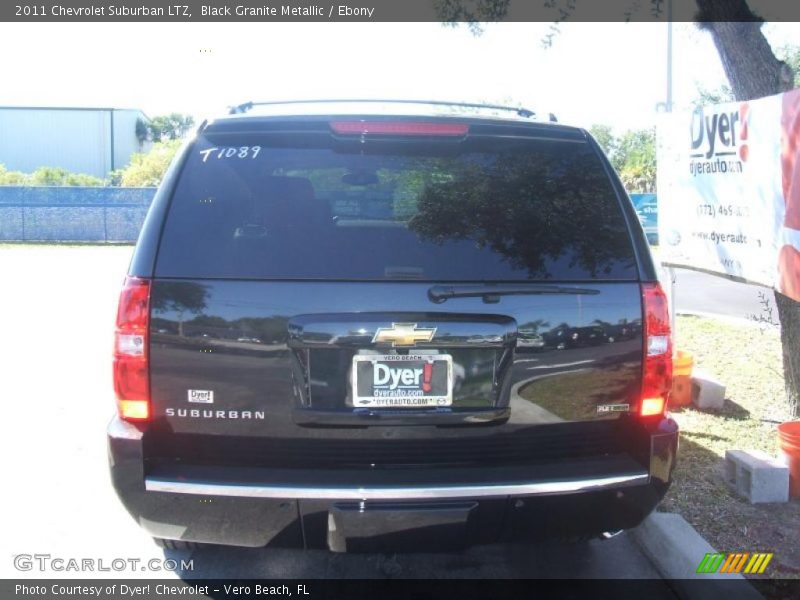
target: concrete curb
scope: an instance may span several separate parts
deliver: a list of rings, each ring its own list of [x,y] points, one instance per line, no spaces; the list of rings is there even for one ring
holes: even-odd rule
[[[695,571],[706,553],[716,553],[715,549],[680,515],[672,513],[652,513],[640,526],[629,532],[631,537],[653,564],[662,577],[671,581],[672,588],[681,598],[694,599],[713,599],[728,600],[741,598],[749,600],[762,599],[761,594],[745,581],[741,574],[699,574]],[[693,582],[711,580],[701,586],[693,586]]]

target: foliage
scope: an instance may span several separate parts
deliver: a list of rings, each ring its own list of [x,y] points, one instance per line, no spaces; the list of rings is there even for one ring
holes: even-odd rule
[[[161,115],[153,117],[148,124],[149,134],[149,138],[156,142],[181,139],[190,131],[194,124],[194,118],[189,115],[174,112],[166,115]]]
[[[795,88],[800,87],[800,46],[795,46],[787,45],[781,47],[776,50],[777,57],[784,62],[791,68],[794,77],[793,84]]]
[[[449,25],[455,26],[460,22],[466,22],[473,33],[482,33],[481,23],[499,21],[506,17],[510,0],[433,0],[434,8],[439,16]]]
[[[62,167],[41,167],[30,173],[25,173],[18,171],[9,171],[0,163],[0,185],[29,186],[83,186],[90,187],[103,186],[105,182],[101,179],[91,175],[86,174],[72,173]]]
[[[26,182],[29,175],[18,171],[8,171],[4,165],[0,163],[0,185],[4,185],[17,186],[26,185]]]
[[[655,144],[655,129],[644,129],[635,131],[629,131],[619,137],[612,162],[619,173],[625,186],[629,191],[650,192],[655,191],[656,167]]]
[[[40,167],[30,174],[28,185],[41,186],[102,186],[105,181],[92,175],[72,173],[65,169],[60,167]]]
[[[179,139],[155,143],[148,153],[137,153],[132,156],[129,165],[123,169],[112,172],[110,177],[112,185],[119,185],[127,187],[137,187],[158,186],[181,143]]]
[[[734,95],[729,85],[722,85],[714,89],[709,89],[702,86],[698,86],[697,91],[698,95],[692,102],[694,108],[698,108],[703,106],[719,104],[735,101]]]
[[[137,118],[135,125],[135,134],[138,141],[140,145],[144,143],[151,135],[150,128],[148,124],[145,120],[141,118]]]
[[[655,131],[651,129],[634,130],[626,132],[619,136],[615,136],[608,125],[595,124],[588,129],[607,155],[628,191],[635,192],[655,192],[656,174]]]
[[[589,129],[589,131],[601,147],[607,156],[611,157],[614,153],[616,146],[616,139],[610,126],[601,124],[594,124]]]

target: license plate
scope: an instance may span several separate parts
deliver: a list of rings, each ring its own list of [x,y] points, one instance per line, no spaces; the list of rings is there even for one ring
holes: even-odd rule
[[[431,355],[356,355],[353,359],[353,406],[372,408],[407,408],[446,407],[452,405],[452,356],[443,354]]]

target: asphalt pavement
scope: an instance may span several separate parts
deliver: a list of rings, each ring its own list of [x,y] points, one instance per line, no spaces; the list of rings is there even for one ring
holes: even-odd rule
[[[460,553],[384,554],[337,554],[322,550],[251,549],[211,547],[194,551],[191,556],[194,561],[194,571],[182,574],[186,578],[243,578],[252,577],[264,579],[283,578],[351,578],[364,579],[387,578],[440,579],[460,578],[479,579],[523,578],[660,579],[658,572],[628,535],[622,534],[608,540],[596,540],[586,543],[499,544],[469,548]]]
[[[675,269],[676,285],[674,294],[676,312],[681,313],[721,316],[734,319],[755,322],[762,317],[766,319],[771,318],[775,325],[779,322],[772,289],[732,281],[724,277],[687,269]],[[667,281],[666,273],[662,271],[659,278],[663,281]]]

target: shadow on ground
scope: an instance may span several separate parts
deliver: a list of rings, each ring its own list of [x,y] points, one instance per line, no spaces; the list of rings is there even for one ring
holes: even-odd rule
[[[681,437],[677,465],[673,483],[658,510],[680,513],[718,552],[773,552],[775,556],[762,578],[796,578],[800,577],[800,546],[797,541],[800,530],[800,500],[781,503],[752,504],[737,495],[725,480],[725,460],[703,444],[709,441],[726,440],[726,438],[702,432],[685,432]],[[738,440],[728,440],[731,449],[737,447]],[[698,564],[703,557],[698,556]]]
[[[214,578],[237,579],[245,578],[274,579],[352,578],[357,579],[416,578],[425,579],[458,578],[493,579],[506,578],[659,578],[658,574],[639,548],[625,533],[607,541],[595,540],[584,543],[497,544],[470,548],[460,553],[387,555],[383,554],[339,554],[321,550],[296,550],[269,548],[205,547],[191,552],[164,551],[167,558],[192,558],[194,570],[178,573],[182,579]]]
[[[699,412],[711,415],[722,416],[729,419],[738,420],[747,420],[751,419],[751,412],[739,404],[728,398],[725,398],[722,409],[698,409],[695,405],[683,406],[670,406],[669,410],[673,413],[680,414],[688,411]]]

